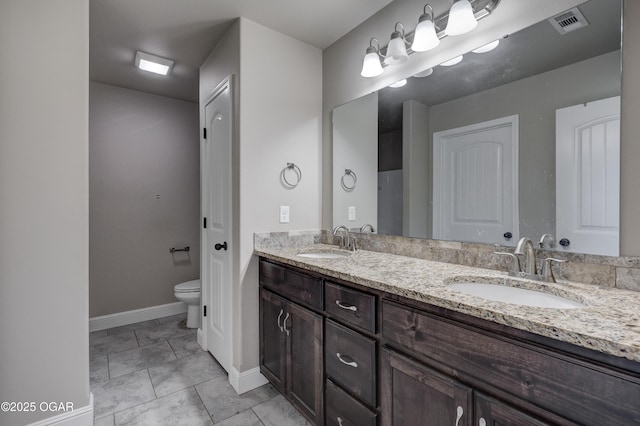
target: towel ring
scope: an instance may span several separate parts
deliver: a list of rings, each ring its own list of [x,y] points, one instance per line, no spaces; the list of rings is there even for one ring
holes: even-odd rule
[[[345,169],[345,173],[344,174],[341,178],[341,184],[342,188],[346,191],[352,191],[356,186],[357,181],[357,177],[354,171],[350,169]],[[350,185],[346,180],[345,182],[345,178],[350,176],[352,180],[352,182]]]
[[[294,188],[298,185],[302,178],[302,174],[301,170],[298,166],[293,163],[287,163],[287,165],[281,172],[281,179],[286,186],[290,188]],[[294,170],[296,180],[295,183],[291,182],[287,179],[286,174],[287,170]]]

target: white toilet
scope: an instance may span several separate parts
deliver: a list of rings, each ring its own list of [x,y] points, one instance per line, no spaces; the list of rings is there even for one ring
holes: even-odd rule
[[[187,304],[188,305],[186,328],[198,328],[200,321],[200,308],[201,286],[201,279],[194,280],[185,282],[175,285],[174,290],[174,294],[177,299]]]

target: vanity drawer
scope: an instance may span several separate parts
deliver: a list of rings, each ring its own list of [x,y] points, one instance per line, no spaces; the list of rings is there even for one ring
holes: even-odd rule
[[[369,332],[375,333],[375,304],[376,300],[375,296],[350,288],[330,282],[325,282],[325,311],[332,316]]]
[[[323,293],[322,280],[318,278],[312,277],[266,261],[261,260],[259,265],[260,271],[260,284],[285,297],[303,305],[320,311],[323,307]]]
[[[587,425],[613,425],[640,424],[640,378],[622,373],[616,370],[521,341],[490,334],[484,330],[438,317],[414,308],[383,300],[382,305],[382,335],[387,344],[404,348],[428,362],[428,358],[449,366],[455,366],[456,376],[461,380],[471,380],[489,391],[493,387],[506,391],[521,400],[571,419],[577,423]]]
[[[355,399],[350,396],[328,379],[326,385],[325,401],[326,409],[325,422],[326,426],[376,426],[377,415]]]
[[[371,406],[376,407],[376,341],[349,329],[327,318],[325,330],[325,353],[326,375],[347,390],[352,393]]]

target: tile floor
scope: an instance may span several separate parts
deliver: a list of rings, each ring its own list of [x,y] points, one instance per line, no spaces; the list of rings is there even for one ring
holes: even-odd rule
[[[309,426],[308,422],[269,384],[239,396],[229,384],[226,373],[208,352],[202,350],[197,343],[195,330],[186,329],[184,325],[186,315],[178,315],[90,333],[90,368],[91,390],[94,396],[94,426],[145,425],[197,426],[202,425],[243,426]]]

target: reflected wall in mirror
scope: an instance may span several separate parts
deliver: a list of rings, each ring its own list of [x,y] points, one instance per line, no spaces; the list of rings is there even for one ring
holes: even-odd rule
[[[356,229],[369,222],[381,234],[510,245],[515,245],[519,236],[538,239],[544,234],[556,235],[558,250],[618,256],[619,178],[619,121],[621,22],[620,1],[592,0],[578,6],[588,25],[562,35],[546,20],[502,39],[495,49],[485,53],[467,53],[461,63],[451,67],[437,66],[428,77],[411,77],[403,88],[386,88],[337,108],[333,112],[333,224]],[[348,192],[339,186],[346,169],[352,169],[358,176],[357,187]],[[615,107],[594,116],[589,111],[606,99]],[[569,118],[562,112],[573,106],[575,123],[562,124]],[[570,140],[556,146],[556,137],[565,138],[568,130]],[[592,238],[580,238],[591,232]]]

